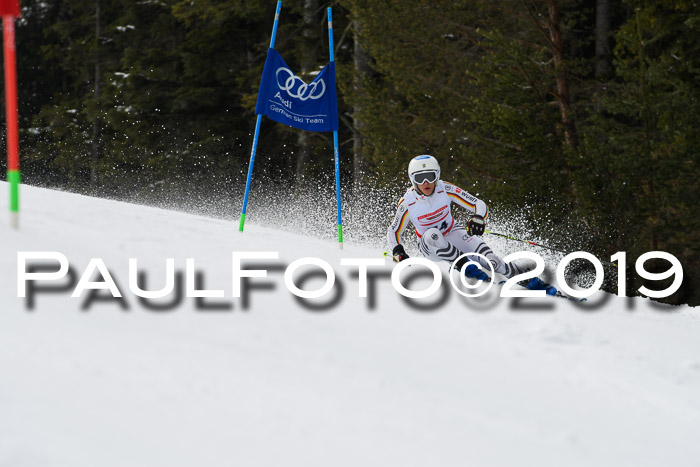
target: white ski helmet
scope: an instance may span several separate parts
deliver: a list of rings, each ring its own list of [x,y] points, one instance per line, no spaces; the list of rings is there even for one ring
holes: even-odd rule
[[[438,161],[433,157],[429,155],[420,155],[411,160],[408,167],[408,175],[415,189],[416,187],[425,181],[436,182],[440,179],[440,167]]]

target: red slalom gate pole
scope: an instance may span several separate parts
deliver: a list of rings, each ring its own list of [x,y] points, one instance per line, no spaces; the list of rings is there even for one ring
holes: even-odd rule
[[[20,7],[19,0],[0,0],[0,12],[3,24],[4,66],[7,138],[6,142],[7,146],[8,162],[7,180],[10,186],[10,214],[12,227],[19,228],[19,186],[21,182],[21,176],[19,162],[19,133],[17,99],[16,47],[15,43],[15,20],[20,14]]]

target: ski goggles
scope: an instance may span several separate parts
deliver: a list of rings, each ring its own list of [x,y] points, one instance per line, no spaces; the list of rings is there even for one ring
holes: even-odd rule
[[[414,183],[418,185],[422,184],[426,182],[433,183],[437,181],[438,176],[437,171],[430,171],[418,172],[411,175],[411,179]]]

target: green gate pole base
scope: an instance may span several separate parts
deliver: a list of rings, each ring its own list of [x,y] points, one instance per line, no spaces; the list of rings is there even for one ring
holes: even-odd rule
[[[19,170],[8,170],[7,177],[10,187],[10,216],[11,226],[16,229],[19,228],[19,186],[21,183],[21,174]]]

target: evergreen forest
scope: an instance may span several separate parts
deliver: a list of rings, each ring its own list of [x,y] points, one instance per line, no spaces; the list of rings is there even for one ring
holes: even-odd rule
[[[299,76],[309,81],[329,60],[326,8],[332,6],[340,115],[340,164],[344,195],[358,198],[383,188],[390,193],[388,205],[373,214],[386,227],[407,182],[407,161],[419,154],[433,154],[441,163],[443,177],[507,212],[517,212],[535,235],[562,249],[584,249],[606,260],[619,251],[628,252],[628,294],[643,283],[634,272],[634,260],[643,253],[659,250],[674,254],[685,268],[684,286],[666,302],[700,305],[700,8],[695,0],[292,0],[284,1],[275,47]],[[254,108],[276,8],[276,0],[22,0],[22,15],[17,25],[21,165],[24,183],[130,200],[188,199],[229,199],[232,217],[240,208],[255,124]],[[307,133],[263,119],[254,179],[289,191],[323,184],[333,190],[333,133]],[[665,260],[648,261],[647,270],[661,273],[670,267]]]

